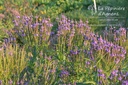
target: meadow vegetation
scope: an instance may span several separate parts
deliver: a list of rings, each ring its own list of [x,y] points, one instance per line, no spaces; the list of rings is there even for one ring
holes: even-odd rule
[[[15,0],[10,1],[6,0],[1,0],[0,3],[0,35],[0,85],[127,85],[128,83],[128,29],[125,27],[109,27],[108,29],[104,29],[99,31],[94,31],[100,28],[91,27],[90,24],[100,24],[98,21],[98,16],[94,16],[95,18],[91,20],[87,19],[90,15],[90,11],[86,10],[87,6],[94,2],[82,0],[47,0],[44,2],[40,0],[20,0],[16,2]],[[102,4],[106,3],[106,0],[102,0]],[[99,0],[97,3],[101,3]]]

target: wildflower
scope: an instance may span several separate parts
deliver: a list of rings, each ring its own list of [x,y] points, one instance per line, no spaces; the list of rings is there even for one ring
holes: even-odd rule
[[[48,27],[53,27],[53,24],[47,24]]]
[[[121,27],[120,30],[119,28],[120,34],[121,36],[126,35],[126,29]]]
[[[90,65],[90,61],[86,61],[86,65]]]
[[[15,17],[19,19],[20,17],[21,16],[17,16]]]
[[[113,70],[115,71],[112,71],[111,75],[112,73],[112,76],[117,76],[118,74],[118,70]]]
[[[12,84],[14,82],[11,80],[9,80],[9,84]]]
[[[124,49],[121,50],[124,55],[126,54],[126,50]]]
[[[98,41],[101,43],[103,43],[103,40],[101,36],[98,38]]]
[[[111,52],[109,47],[106,47],[105,50],[108,54],[109,53]]]
[[[99,72],[98,76],[104,79],[106,78],[105,75],[106,74],[100,73]]]
[[[126,76],[128,76],[128,72],[126,72]]]
[[[20,25],[19,24],[15,19],[13,22],[15,25],[16,26]]]
[[[100,75],[103,79],[107,78],[105,76],[105,74],[102,74]]]
[[[23,32],[21,36],[23,37],[27,34],[24,33]]]
[[[120,77],[119,75],[118,80],[121,81],[122,79],[121,75]]]
[[[54,35],[55,33],[56,32],[51,32],[50,35]]]
[[[65,70],[62,70],[60,74],[60,76],[61,78],[69,76],[69,72]]]
[[[128,80],[124,80],[122,83],[122,85],[128,85]]]
[[[99,80],[98,85],[102,85],[102,81],[100,81]]]
[[[113,57],[116,55],[112,53],[111,52],[110,56]]]
[[[78,53],[81,51],[77,50],[79,51],[75,51],[71,50],[70,53],[74,55],[80,54]]]
[[[120,59],[116,59],[115,62],[117,65],[120,61]]]
[[[39,36],[39,34],[34,34],[34,36]]]
[[[113,39],[116,41],[117,41],[120,39],[118,38]]]
[[[104,72],[100,69],[98,69],[98,72],[100,73]]]

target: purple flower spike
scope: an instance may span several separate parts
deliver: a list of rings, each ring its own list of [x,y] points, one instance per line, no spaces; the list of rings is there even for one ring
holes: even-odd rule
[[[126,72],[126,76],[128,76],[128,72]]]
[[[60,74],[60,76],[61,78],[69,76],[69,72],[65,70],[62,70]]]
[[[114,78],[111,76],[108,78],[111,80]]]
[[[118,70],[114,70],[113,72],[112,70],[112,76],[118,76]]]
[[[79,54],[80,51],[75,51],[71,50],[70,52],[72,55],[76,55]]]
[[[90,61],[86,61],[86,65],[90,65]]]
[[[97,70],[99,71],[97,72],[102,73],[102,70],[100,69]]]
[[[120,77],[119,75],[118,80],[121,81],[122,79],[121,75]]]
[[[50,36],[51,35],[54,35],[55,33],[56,32],[51,32]]]
[[[124,80],[122,83],[122,85],[128,85],[128,80]]]

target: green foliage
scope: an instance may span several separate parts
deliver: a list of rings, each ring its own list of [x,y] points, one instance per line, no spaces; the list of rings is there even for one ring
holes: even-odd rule
[[[55,0],[51,2],[50,1],[46,3],[47,2],[42,2],[42,5],[38,6],[38,9],[42,11],[42,15],[43,14],[52,18],[54,18],[59,14],[65,13],[73,10],[81,10],[83,6],[83,2],[82,4],[83,0],[78,0],[80,1],[75,0],[71,1],[73,0]],[[45,13],[46,11],[46,15]]]

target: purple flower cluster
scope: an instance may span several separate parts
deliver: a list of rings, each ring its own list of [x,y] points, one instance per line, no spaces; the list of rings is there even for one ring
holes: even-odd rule
[[[101,79],[106,79],[106,77],[102,70],[100,69],[96,70],[98,71],[98,77],[103,78]]]
[[[122,85],[128,85],[128,80],[124,80],[122,83]]]
[[[60,74],[60,77],[63,78],[68,77],[70,73],[66,70],[62,70]]]
[[[72,55],[77,55],[81,52],[79,50],[75,51],[71,50],[70,53]]]
[[[117,30],[114,28],[114,30],[111,26],[110,30],[104,31],[104,36],[102,37],[107,38],[105,37],[112,38],[109,40],[113,39],[116,43],[120,44],[119,41],[123,42],[121,41],[125,42],[126,40],[127,34],[127,30],[125,28],[121,27]]]
[[[79,22],[68,19],[66,16],[62,15],[61,19],[58,21],[58,27],[57,31],[58,29],[57,33],[58,37],[60,35],[66,35],[67,33],[71,33],[70,37],[71,36],[74,36],[75,31],[79,34],[83,34],[84,36],[85,32],[85,29],[84,28],[88,26],[81,20]]]
[[[91,46],[90,51],[93,51],[91,53],[96,52],[100,52],[101,50],[103,54],[107,54],[112,57],[116,57],[118,61],[118,59],[124,59],[126,54],[126,51],[124,47],[123,49],[123,47],[113,43],[114,42],[111,42],[102,38],[102,36],[97,36],[99,35],[92,33],[94,32],[89,32],[84,35],[85,37],[85,42],[87,40],[88,42],[88,39],[91,43]],[[90,55],[90,52],[88,52],[89,53]]]
[[[69,22],[71,22],[66,16],[62,15],[62,17],[59,21],[58,23],[58,27],[57,31],[58,29],[57,34],[58,36],[63,35],[70,31],[71,27],[71,23]]]
[[[38,17],[28,16],[20,16],[19,18],[15,18],[14,23],[15,25],[13,31],[15,32],[11,35],[13,35],[13,37],[17,38],[23,43],[28,42],[32,42],[32,40],[34,44],[36,42],[40,44],[44,41],[48,41],[51,34],[51,30],[53,25],[50,21],[50,18],[43,18],[41,22],[40,20],[39,22]],[[7,40],[4,41],[7,42]]]
[[[14,37],[8,37],[10,38],[5,38],[4,40],[4,44],[7,45],[13,43],[17,42],[16,41],[16,38]]]
[[[111,76],[115,77],[118,76],[118,70],[114,70],[111,72]]]
[[[126,29],[121,27],[119,30],[119,32],[121,36],[126,35]]]
[[[126,33],[126,29],[121,27],[121,29],[120,27],[118,31],[117,29],[114,33],[114,40],[117,41],[125,42],[126,40],[126,36],[127,38]]]
[[[113,43],[114,42],[111,42],[102,38],[102,36],[97,36],[99,35],[92,33],[94,32],[89,32],[84,35],[85,37],[85,41],[90,41],[91,47],[89,51],[86,52],[90,55],[93,55],[93,53],[102,52],[101,54],[104,54],[102,55],[107,54],[109,56],[114,57],[115,58],[115,62],[118,63],[120,60],[121,58],[122,60],[125,59],[126,51],[124,47],[123,49],[123,47]]]

